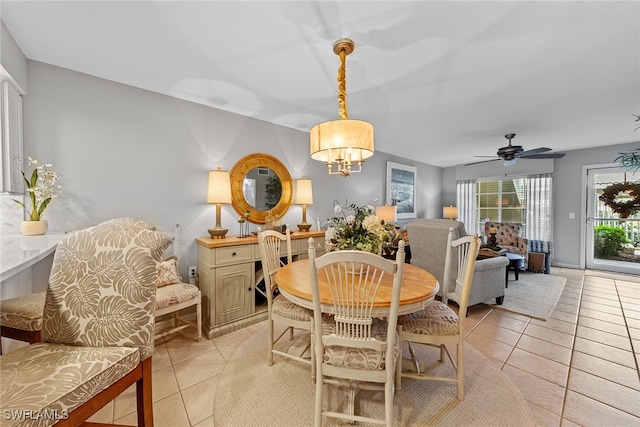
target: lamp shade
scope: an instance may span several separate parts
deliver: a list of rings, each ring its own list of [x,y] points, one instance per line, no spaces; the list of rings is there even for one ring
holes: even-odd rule
[[[339,119],[318,124],[311,129],[310,134],[310,149],[311,157],[315,160],[329,163],[338,162],[345,160],[355,162],[362,161],[370,157],[374,154],[374,130],[372,125],[366,121],[347,119]]]
[[[447,207],[443,207],[443,218],[448,219],[456,219],[458,216],[458,208],[456,207],[451,206]]]
[[[394,222],[397,220],[397,206],[390,206],[386,205],[384,206],[380,206],[376,207],[376,216],[380,219],[385,221],[385,223]]]
[[[226,204],[231,203],[231,191],[230,176],[228,171],[222,171],[219,166],[216,171],[209,171],[208,186],[207,199],[207,203],[216,204]]]
[[[295,204],[306,204],[310,205],[313,204],[312,181],[304,177],[297,180],[296,183],[296,191]]]

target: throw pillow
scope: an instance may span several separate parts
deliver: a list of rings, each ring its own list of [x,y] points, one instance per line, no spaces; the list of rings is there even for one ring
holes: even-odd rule
[[[177,256],[171,256],[161,261],[158,266],[157,287],[165,286],[182,282],[182,279],[179,273],[177,263]]]

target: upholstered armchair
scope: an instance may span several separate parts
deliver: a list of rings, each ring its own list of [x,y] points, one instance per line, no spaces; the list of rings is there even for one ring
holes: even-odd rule
[[[522,237],[522,226],[520,223],[498,222],[485,222],[485,233],[488,239],[490,235],[489,230],[494,227],[496,230],[497,245],[508,252],[522,255],[524,259],[524,267],[525,271],[528,267],[528,246],[527,239]]]
[[[454,286],[444,283],[445,259],[449,228],[454,227],[453,240],[466,236],[466,230],[462,222],[445,219],[421,219],[410,223],[406,226],[412,251],[412,264],[424,269],[433,274],[440,284],[439,296],[458,301],[455,295],[456,291]],[[501,304],[505,295],[506,277],[506,269],[509,262],[505,257],[500,256],[476,261],[471,291],[467,305],[470,306],[496,298],[496,303]],[[450,277],[457,277],[457,271],[453,271]],[[452,264],[457,270],[457,261]]]

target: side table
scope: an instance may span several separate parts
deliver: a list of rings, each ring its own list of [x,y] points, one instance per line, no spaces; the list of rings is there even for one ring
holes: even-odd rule
[[[507,275],[510,269],[513,269],[515,274],[515,280],[518,280],[519,276],[519,271],[523,268],[524,264],[524,256],[517,254],[508,252],[503,255],[509,260],[509,264],[506,269]],[[507,288],[508,286],[508,276],[507,278]]]

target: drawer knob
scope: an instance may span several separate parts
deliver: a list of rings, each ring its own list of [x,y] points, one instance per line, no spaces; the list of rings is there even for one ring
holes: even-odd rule
[[[233,251],[232,256],[236,256],[237,254],[238,253],[234,252]]]

